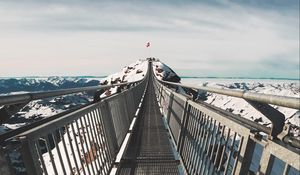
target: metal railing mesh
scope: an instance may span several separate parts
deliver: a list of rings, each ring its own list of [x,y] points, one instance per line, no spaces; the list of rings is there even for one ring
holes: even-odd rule
[[[86,175],[93,174],[109,174],[114,163],[118,152],[125,137],[142,97],[148,78],[148,73],[143,80],[136,85],[124,91],[95,103],[84,107],[28,130],[9,139],[6,145],[2,147],[8,159],[12,168],[7,174],[49,174],[82,174]],[[11,142],[15,142],[13,147]]]
[[[178,154],[180,155],[186,174],[247,174],[251,173],[256,174],[299,174],[300,167],[299,158],[299,149],[289,148],[285,145],[275,140],[260,138],[256,128],[254,133],[252,128],[236,120],[231,119],[222,109],[211,108],[206,105],[194,102],[185,96],[179,94],[168,88],[156,80],[155,83],[155,91],[163,114],[168,124],[170,132],[177,147]]]

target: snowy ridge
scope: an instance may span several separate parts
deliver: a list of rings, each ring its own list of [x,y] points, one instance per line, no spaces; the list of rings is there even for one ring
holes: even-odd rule
[[[110,75],[105,78],[102,79],[100,83],[102,84],[100,85],[107,85],[126,82],[131,82],[135,81],[142,80],[145,75],[147,71],[148,65],[148,61],[146,60],[138,60],[136,62],[124,67],[121,71]]]
[[[131,82],[138,81],[143,79],[147,72],[148,66],[148,62],[149,61],[140,59],[135,62],[130,64],[130,65],[123,67],[123,69],[121,71],[110,75],[105,78],[102,79],[100,83],[102,85],[110,85],[120,83]],[[118,89],[118,87],[112,87],[104,92],[100,97],[102,98],[113,94],[117,93]]]
[[[21,91],[25,92],[40,91],[45,91],[62,89],[80,87],[91,86],[95,86],[100,84],[100,78],[90,79],[86,78],[74,77],[59,77],[55,76],[57,77],[39,78],[12,78],[0,79],[0,95],[3,94],[8,94]]]

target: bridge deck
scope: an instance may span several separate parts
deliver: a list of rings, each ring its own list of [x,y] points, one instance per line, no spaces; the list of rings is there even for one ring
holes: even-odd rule
[[[169,175],[178,174],[178,161],[175,160],[172,150],[170,142],[168,136],[168,132],[163,123],[163,122],[156,99],[153,85],[150,79],[147,92],[146,92],[144,108],[138,121],[136,130],[135,130],[130,143],[129,144],[127,152],[125,153],[119,174],[125,175],[140,174],[138,175],[147,174],[167,174]]]

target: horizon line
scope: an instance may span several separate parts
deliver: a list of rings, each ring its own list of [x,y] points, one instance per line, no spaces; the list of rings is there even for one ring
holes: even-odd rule
[[[241,79],[258,79],[283,80],[300,80],[300,77],[298,78],[277,77],[246,77],[222,76],[179,76],[180,78],[184,78],[189,79],[187,78],[204,79]],[[77,75],[79,76],[0,76],[0,79],[15,78],[46,78],[55,77],[72,78],[104,78],[110,75],[102,75],[98,76],[88,75],[81,75],[83,76]]]

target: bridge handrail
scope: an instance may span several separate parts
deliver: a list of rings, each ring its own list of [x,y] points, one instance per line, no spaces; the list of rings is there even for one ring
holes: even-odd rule
[[[8,101],[13,102],[14,100],[13,106],[24,102],[28,103],[30,101],[40,99],[53,97],[82,92],[97,91],[95,90],[107,89],[111,87],[125,85],[133,84],[142,82],[142,80],[131,82],[126,83],[122,83],[110,85],[96,86],[91,86],[78,88],[74,88],[64,89],[52,91],[38,92],[28,93],[13,95],[0,96],[0,107],[1,105],[1,99],[3,99],[3,101],[2,101],[4,105],[12,105],[11,103],[8,103]],[[39,125],[43,124],[67,114],[74,111],[82,108],[88,105],[90,105],[94,102],[91,102],[84,105],[79,106],[57,114],[34,122],[16,129],[15,130],[11,130],[0,134],[0,143],[7,139],[25,131],[35,127]],[[27,102],[25,99],[29,96],[30,98]],[[22,100],[18,102],[17,98]],[[18,95],[22,95],[19,98]],[[23,98],[24,100],[20,99]]]
[[[186,174],[248,174],[250,170],[258,174],[271,174],[273,170],[274,166],[278,166],[278,161],[282,161],[284,165],[280,165],[282,169],[282,174],[296,173],[300,171],[299,154],[299,149],[294,148],[284,143],[276,139],[266,139],[258,132],[243,122],[232,117],[222,109],[212,108],[202,103],[196,102],[181,94],[177,93],[173,90],[163,85],[162,81],[155,81],[155,89],[158,102],[161,107],[161,111],[167,124],[173,140],[175,142],[176,148],[181,158],[181,162],[184,166]],[[165,82],[169,84],[174,83]]]
[[[205,91],[218,94],[225,95],[233,97],[244,98],[242,99],[249,100],[264,103],[276,105],[295,109],[300,109],[300,98],[295,97],[291,97],[275,95],[258,93],[251,92],[244,90],[245,91],[237,90],[224,89],[211,87],[202,86],[190,85],[179,83],[170,82],[157,79],[159,81],[166,84],[178,86]]]
[[[54,97],[51,95],[63,95],[85,91],[93,91],[123,85],[136,84],[119,93],[83,106],[63,115],[59,116],[23,131],[14,136],[10,135],[10,139],[8,139],[0,146],[0,163],[3,157],[11,162],[6,162],[0,166],[0,173],[9,174],[21,173],[25,171],[29,174],[36,174],[49,173],[60,174],[69,172],[72,174],[79,174],[83,172],[85,174],[108,174],[115,163],[116,155],[120,148],[130,127],[131,122],[135,116],[143,98],[144,90],[149,78],[149,67],[146,75],[139,81],[102,86],[97,86],[82,88],[76,88],[64,90],[52,91],[48,94],[47,92],[40,93],[33,93],[35,97],[30,99]],[[14,154],[16,148],[21,155],[24,165],[18,165],[12,164],[14,160],[10,160],[10,154]],[[9,104],[23,102],[23,98],[10,100]]]
[[[26,93],[10,95],[6,95],[0,96],[0,106],[3,105],[12,105],[16,104],[27,103],[33,100],[35,100],[47,98],[54,97],[71,94],[82,92],[96,91],[98,90],[105,89],[117,86],[127,85],[137,83],[141,81],[141,80],[138,81],[130,82],[114,84],[110,85],[92,86],[75,88],[71,88],[58,90],[47,91],[37,92]]]

